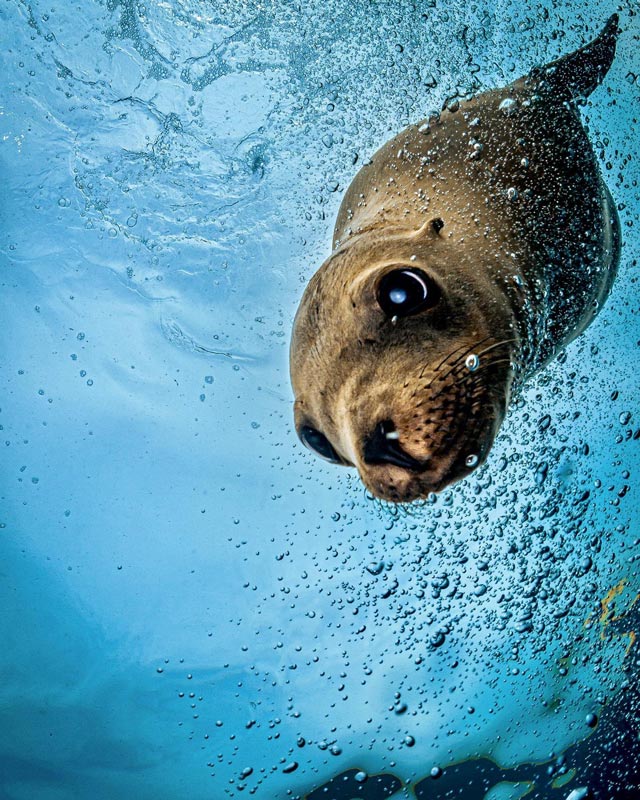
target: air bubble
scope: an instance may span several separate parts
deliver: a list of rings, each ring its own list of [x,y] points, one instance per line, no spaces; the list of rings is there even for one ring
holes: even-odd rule
[[[516,101],[512,98],[505,98],[499,105],[498,109],[508,116],[512,115],[516,110],[517,106]]]
[[[476,370],[479,366],[480,362],[479,356],[476,354],[470,354],[465,361],[465,365],[468,370],[472,372]]]
[[[471,468],[475,467],[478,463],[479,460],[477,455],[475,454],[471,454],[466,457],[465,462],[466,466],[470,468]]]
[[[589,791],[588,787],[578,787],[570,792],[566,799],[567,800],[587,800],[589,795]]]

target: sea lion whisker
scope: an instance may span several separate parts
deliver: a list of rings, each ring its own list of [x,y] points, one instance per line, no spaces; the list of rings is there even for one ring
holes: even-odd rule
[[[452,351],[446,354],[445,356],[434,369],[434,377],[445,363],[457,353],[462,350],[467,346],[465,345],[461,345]],[[418,380],[422,379],[425,370],[429,365],[427,362],[423,367],[419,376],[418,375]],[[488,336],[481,340],[480,344],[485,342],[492,337]],[[458,358],[462,358],[467,354],[465,352]],[[456,363],[459,359],[457,359],[452,363]]]
[[[503,345],[513,343],[519,340],[515,338],[511,338],[509,339],[505,339],[497,342],[477,353],[476,354],[479,358],[491,351]]]
[[[489,346],[478,352],[476,352],[477,344],[472,348],[470,348],[469,355],[474,355],[479,359],[488,353],[493,351],[498,348],[518,341],[516,338],[512,338],[510,339],[506,339],[495,342]],[[463,365],[458,363],[455,370],[460,369]],[[477,368],[471,371],[476,372]]]
[[[439,381],[444,381],[450,375],[465,366],[466,366],[466,357],[474,355],[479,358],[482,355],[498,347],[516,340],[502,340],[493,344],[479,353],[475,353],[477,347],[492,338],[489,336],[475,343],[459,356],[453,363],[449,365],[451,368],[448,372],[441,376],[435,376],[432,382],[437,377]]]
[[[505,364],[503,363],[511,364],[513,359],[498,359],[488,362],[469,375],[463,376],[459,380],[455,382],[454,386],[462,386],[470,381],[477,378],[480,373],[484,372],[490,368],[499,364]]]
[[[426,388],[430,386],[436,378],[440,379],[446,378],[449,373],[440,378],[438,374],[439,370],[448,362],[448,360],[462,349],[463,350],[462,354],[455,358],[453,362],[449,363],[448,366],[452,367],[471,353],[472,353],[475,348],[491,339],[490,335],[468,347],[464,345],[457,348],[446,356],[435,368],[433,376],[430,382]],[[424,366],[419,378],[421,378],[427,365]]]
[[[472,353],[479,359],[486,354],[495,350],[500,347],[517,341],[517,339],[506,339],[495,343],[481,351],[477,353]],[[467,364],[458,364],[455,368],[449,371],[442,379],[444,379],[453,373],[458,373]],[[472,374],[477,374],[483,364],[479,364],[481,365],[472,370]]]
[[[480,374],[497,364],[506,363],[513,363],[513,358],[502,357],[500,358],[494,358],[490,361],[486,361],[475,370],[466,374],[458,375],[456,376],[457,380],[453,384],[455,387],[463,384],[478,376]]]

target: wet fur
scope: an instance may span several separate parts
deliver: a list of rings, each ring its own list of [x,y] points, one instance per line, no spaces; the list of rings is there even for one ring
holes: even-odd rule
[[[306,423],[323,432],[345,463],[356,465],[367,488],[378,497],[400,503],[423,497],[465,476],[486,459],[514,391],[591,323],[609,291],[619,260],[620,237],[616,213],[573,101],[589,93],[605,75],[615,52],[618,19],[614,17],[592,44],[504,88],[487,92],[426,122],[410,127],[386,144],[356,176],[344,197],[335,227],[334,251],[309,282],[296,316],[291,348],[291,368],[297,428]],[[375,290],[382,274],[398,267],[419,266],[439,284],[443,296],[435,308],[394,322],[381,313]],[[393,419],[403,451],[426,465],[420,472],[386,464],[366,464],[362,444],[374,424],[383,419]],[[464,363],[468,354],[480,355],[479,369],[471,372]]]

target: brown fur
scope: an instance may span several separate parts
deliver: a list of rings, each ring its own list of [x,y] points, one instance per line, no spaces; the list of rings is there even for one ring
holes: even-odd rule
[[[323,432],[343,461],[357,467],[367,488],[378,497],[397,502],[423,497],[462,477],[485,460],[506,411],[512,391],[590,324],[610,288],[618,258],[616,215],[576,109],[540,71],[503,89],[487,92],[427,122],[411,126],[381,148],[355,178],[344,197],[335,228],[333,253],[309,282],[295,320],[291,351],[291,368],[297,428],[306,423]],[[395,267],[419,267],[436,280],[443,293],[435,308],[393,322],[382,313],[375,295],[380,276]],[[393,419],[403,451],[427,465],[420,473],[389,464],[365,464],[361,444],[378,421]],[[606,30],[592,45],[554,64],[548,74],[587,57],[600,57]],[[464,363],[469,354],[479,355],[479,367],[471,372]]]

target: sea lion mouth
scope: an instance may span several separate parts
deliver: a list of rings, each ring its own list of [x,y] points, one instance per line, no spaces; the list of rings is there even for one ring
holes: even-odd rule
[[[389,459],[365,462],[366,466],[361,471],[361,478],[371,493],[379,499],[395,503],[408,503],[425,498],[430,494],[440,492],[453,483],[469,475],[484,462],[492,445],[498,425],[493,415],[489,413],[480,433],[476,425],[471,435],[472,447],[469,439],[464,435],[445,450],[441,449],[431,457],[420,461],[407,454],[398,446],[400,452],[397,462]]]
[[[425,498],[432,493],[438,493],[452,483],[465,477],[484,461],[490,449],[494,436],[494,428],[493,419],[488,416],[481,435],[476,426],[471,434],[474,444],[469,447],[469,439],[463,434],[458,441],[453,442],[446,448],[440,448],[431,456],[421,461],[408,455],[398,446],[400,452],[397,461],[389,459],[365,462],[365,466],[361,472],[361,478],[372,494],[381,499],[397,503],[406,503]]]

